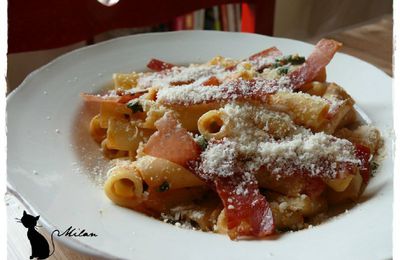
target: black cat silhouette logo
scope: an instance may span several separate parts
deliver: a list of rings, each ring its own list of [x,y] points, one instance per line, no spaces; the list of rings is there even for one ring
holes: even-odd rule
[[[38,220],[39,220],[40,216],[33,216],[26,213],[26,211],[23,211],[23,215],[21,219],[16,218],[17,222],[22,223],[24,227],[28,228],[27,236],[30,242],[31,248],[31,254],[30,259],[46,259],[54,254],[55,248],[53,236],[57,231],[57,236],[59,237],[63,236],[68,237],[97,237],[97,234],[90,232],[88,232],[84,229],[75,228],[71,226],[67,228],[62,234],[58,229],[54,230],[51,234],[52,251],[50,254],[50,249],[49,244],[45,237],[36,230]]]
[[[41,216],[34,216],[27,214],[25,210],[21,219],[17,219],[17,222],[20,222],[28,229],[27,236],[30,242],[31,248],[31,254],[30,259],[45,259],[52,255],[55,250],[53,238],[54,233],[59,230],[54,230],[51,235],[52,248],[52,252],[50,253],[49,245],[45,237],[36,230],[37,222]]]

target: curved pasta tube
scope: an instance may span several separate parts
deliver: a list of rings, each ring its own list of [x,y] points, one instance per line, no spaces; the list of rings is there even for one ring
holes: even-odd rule
[[[357,201],[358,198],[363,188],[363,180],[359,172],[357,172],[357,173],[352,179],[348,186],[342,192],[338,192],[333,189],[329,189],[327,192],[327,198],[329,203],[334,205],[335,204],[343,203],[343,202],[348,200],[353,201]]]
[[[90,123],[89,130],[90,133],[92,137],[97,143],[101,143],[106,137],[107,131],[107,129],[101,127],[100,124],[100,115],[97,115],[93,117]]]
[[[230,124],[228,115],[224,112],[219,110],[211,110],[201,116],[198,121],[198,129],[201,134],[208,140],[212,138],[221,139],[229,135],[232,128]]]
[[[101,142],[102,153],[103,151],[104,156],[110,159],[120,158],[122,157],[126,157],[129,153],[126,151],[125,151],[114,149],[109,148],[107,144],[109,140],[105,139]]]
[[[107,196],[115,203],[121,206],[130,208],[134,208],[141,203],[142,199],[143,187],[142,179],[137,172],[134,166],[116,166],[109,170],[108,174],[109,176],[104,185],[104,190]]]
[[[215,229],[214,231],[221,234],[226,234],[228,233],[227,220],[225,213],[225,209],[223,209],[218,216]]]
[[[183,188],[189,187],[202,186],[206,184],[189,171],[183,167],[170,161],[164,159],[146,155],[137,160],[135,164],[138,171],[141,176],[145,182],[149,187],[153,187],[161,191],[178,189]]]

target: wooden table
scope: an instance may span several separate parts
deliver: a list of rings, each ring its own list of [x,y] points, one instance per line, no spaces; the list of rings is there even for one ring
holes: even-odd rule
[[[388,75],[392,76],[392,16],[388,15],[374,21],[343,30],[327,34],[317,38],[309,40],[314,43],[322,37],[326,37],[336,39],[344,44],[342,52],[355,56],[372,64],[385,71]],[[8,213],[8,259],[27,259],[30,255],[30,245],[26,235],[27,230],[20,223],[16,223],[15,218],[21,218],[24,207],[21,203],[12,196],[8,194],[6,196],[6,202]],[[66,247],[56,242],[56,249],[54,254],[50,259],[66,259],[87,260],[95,258],[85,256]],[[45,233],[43,229],[38,230],[43,234]],[[49,240],[48,234],[47,239]]]
[[[378,19],[362,24],[361,24],[342,30],[325,34],[318,37],[314,37],[310,42],[315,43],[322,37],[331,38],[343,43],[343,46],[340,51],[341,52],[357,57],[374,65],[391,76],[393,75],[392,67],[393,39],[393,19],[392,15],[386,15]]]

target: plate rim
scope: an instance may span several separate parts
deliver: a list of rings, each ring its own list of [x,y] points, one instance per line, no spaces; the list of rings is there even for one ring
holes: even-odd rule
[[[63,54],[57,57],[46,64],[36,69],[27,75],[25,79],[19,84],[19,86],[7,94],[6,112],[8,112],[8,104],[12,101],[14,96],[22,89],[30,83],[30,81],[43,71],[55,64],[60,62],[67,57],[78,54],[87,50],[101,46],[113,44],[114,42],[143,37],[156,37],[168,34],[204,34],[224,34],[226,35],[241,34],[252,36],[268,38],[271,40],[276,39],[280,39],[290,41],[294,43],[298,43],[305,44],[309,46],[314,46],[311,43],[283,37],[276,37],[250,33],[229,32],[194,30],[189,30],[185,31],[162,32],[144,33],[118,37],[91,45],[81,47]],[[99,258],[116,258],[116,255],[111,255],[106,252],[86,244],[76,239],[67,237],[58,237],[55,239],[67,247],[89,256],[93,256]],[[8,177],[8,169],[7,171],[7,191],[20,201],[27,209],[36,214],[37,212],[30,204],[11,184]],[[339,54],[362,63],[371,67],[376,71],[378,71],[385,77],[391,81],[391,91],[393,91],[393,77],[387,74],[376,66],[361,59],[339,51]],[[50,232],[55,229],[46,218],[40,219],[46,232]],[[390,138],[391,143],[385,145],[393,145],[394,138]],[[395,159],[392,157],[389,162],[393,165]],[[392,174],[391,181],[393,186],[393,172]],[[393,111],[393,104],[390,109]],[[391,116],[393,122],[393,113]]]

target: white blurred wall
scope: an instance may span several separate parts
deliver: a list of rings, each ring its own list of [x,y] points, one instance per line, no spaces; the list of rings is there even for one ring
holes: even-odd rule
[[[306,40],[328,32],[336,31],[341,28],[364,22],[381,16],[384,14],[392,13],[393,0],[276,0],[276,4],[274,26],[274,35],[276,36]]]

